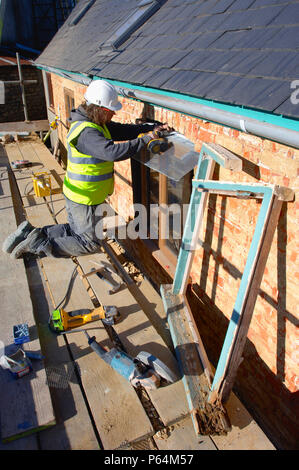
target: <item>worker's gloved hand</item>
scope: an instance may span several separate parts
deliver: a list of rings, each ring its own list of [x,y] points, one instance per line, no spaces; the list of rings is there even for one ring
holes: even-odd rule
[[[155,125],[153,130],[155,133],[172,132],[174,129],[167,124],[169,123],[162,123],[164,124],[159,124]]]
[[[164,152],[169,148],[169,144],[168,144],[166,139],[160,134],[154,130],[153,131],[146,134],[139,134],[139,136],[147,147],[148,150],[155,154]]]
[[[140,134],[138,137],[142,139],[145,144],[149,143],[152,140],[159,137],[158,136],[158,135],[153,132],[151,132],[144,134]]]

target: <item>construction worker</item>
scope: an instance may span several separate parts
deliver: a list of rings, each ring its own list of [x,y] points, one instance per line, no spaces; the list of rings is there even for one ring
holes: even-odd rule
[[[93,253],[99,251],[100,245],[95,232],[97,207],[104,202],[107,196],[113,194],[114,184],[114,177],[113,172],[114,162],[124,160],[139,152],[153,137],[152,131],[169,129],[167,124],[158,125],[148,124],[136,125],[116,123],[112,121],[113,116],[122,106],[118,99],[115,87],[106,81],[94,80],[88,87],[84,97],[86,101],[76,109],[71,111],[71,126],[67,136],[68,158],[67,168],[63,186],[63,193],[65,198],[68,223],[35,228],[27,220],[19,225],[16,231],[7,237],[3,244],[2,250],[9,253],[12,258],[21,258],[25,253],[30,253],[40,256],[65,257],[76,256]],[[136,137],[142,133],[147,133],[141,137]]]

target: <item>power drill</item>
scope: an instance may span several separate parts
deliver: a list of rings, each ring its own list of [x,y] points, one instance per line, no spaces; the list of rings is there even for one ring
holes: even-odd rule
[[[147,144],[147,149],[151,152],[155,154],[162,153],[169,149],[169,144],[166,139],[161,132],[154,131],[153,133],[152,133],[154,137]],[[138,135],[138,137],[142,137],[147,134],[143,133]]]
[[[60,333],[65,332],[78,327],[97,320],[102,320],[104,324],[111,325],[115,323],[120,320],[120,315],[118,311],[115,306],[101,306],[92,310],[88,309],[84,309],[76,310],[71,312],[67,312],[61,308],[53,311],[50,318],[49,322],[49,326],[51,330],[59,334]]]

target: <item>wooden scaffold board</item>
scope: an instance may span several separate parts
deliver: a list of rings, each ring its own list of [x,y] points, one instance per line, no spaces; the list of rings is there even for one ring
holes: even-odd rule
[[[68,347],[74,362],[80,373],[80,378],[89,408],[102,444],[105,449],[115,449],[127,442],[139,440],[154,433],[152,426],[134,390],[127,381],[117,374],[94,354],[88,345],[84,333],[71,333],[66,336]],[[30,183],[31,177],[28,171],[15,172],[16,178],[28,220],[37,226],[41,226],[54,223],[46,203],[42,198],[36,198],[30,190]],[[43,258],[40,263],[50,289],[54,304],[59,302],[63,296],[75,264],[70,259],[57,259]],[[63,172],[55,160],[51,161],[46,153],[41,156],[39,143],[25,145],[9,144],[8,149],[10,161],[18,159],[18,151],[39,166],[45,167],[53,173],[58,175]],[[64,307],[68,310],[93,307],[89,297],[82,283],[78,280],[72,292],[69,304]],[[53,195],[53,203],[55,214],[59,211],[63,202],[62,195],[58,193]],[[77,427],[77,432],[82,435],[82,427]],[[60,213],[61,222],[65,217],[65,213]],[[50,372],[56,366],[52,362]]]
[[[1,415],[1,437],[4,442],[12,440],[55,424],[55,419],[43,361],[33,361],[33,372],[17,380],[6,370],[0,369],[1,393],[0,411]],[[13,326],[24,323],[28,324],[30,336],[30,342],[24,344],[23,349],[39,352],[41,348],[37,332],[26,274],[23,260],[19,261],[13,260],[6,254],[1,252],[0,274],[1,278],[1,340],[4,344],[6,356],[12,354],[21,346],[15,346],[13,338]],[[9,180],[8,163],[4,148],[0,145],[0,161],[1,187],[0,202],[1,232],[0,238],[1,247],[6,237],[17,228]]]

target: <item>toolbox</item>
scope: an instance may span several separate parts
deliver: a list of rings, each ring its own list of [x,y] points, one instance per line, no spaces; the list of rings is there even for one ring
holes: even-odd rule
[[[10,371],[11,374],[17,379],[22,377],[28,374],[32,369],[31,361],[30,361],[25,352],[20,348],[17,352],[10,356],[4,356],[6,355],[1,356],[0,363],[1,367]]]

